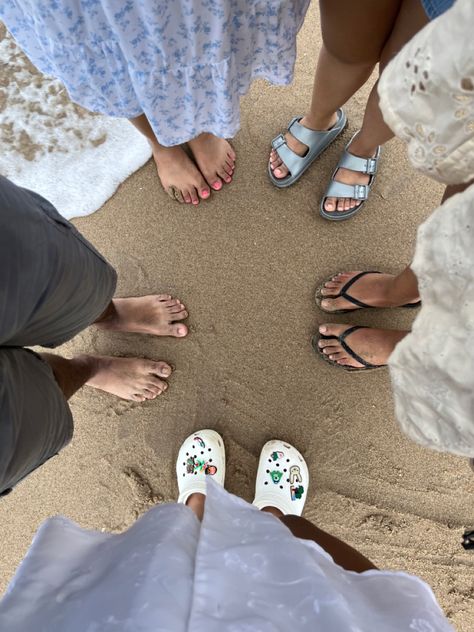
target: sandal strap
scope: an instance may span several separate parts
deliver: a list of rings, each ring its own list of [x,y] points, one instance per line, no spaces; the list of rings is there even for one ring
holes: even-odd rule
[[[328,133],[337,133],[340,129],[344,127],[346,120],[342,109],[340,109],[336,112],[338,117],[336,122],[330,129],[324,130],[313,130],[304,126],[300,122],[303,116],[295,117],[289,122],[288,131],[300,142],[310,148],[315,144],[320,143],[322,138],[327,137]]]
[[[341,167],[358,172],[373,176],[377,173],[379,152],[377,152],[376,156],[371,158],[363,158],[354,155],[345,150],[342,155],[339,161],[338,168]]]
[[[354,351],[346,342],[346,338],[353,333],[358,330],[368,328],[361,326],[353,326],[346,330],[344,333],[337,337],[341,345],[346,352],[354,359],[368,369],[378,368],[385,365],[376,365],[372,364],[365,360]]]
[[[284,164],[292,175],[298,174],[305,164],[305,158],[300,156],[290,149],[283,135],[278,136],[272,142],[273,147]],[[281,139],[284,142],[280,142]]]
[[[362,308],[373,308],[374,306],[369,305],[358,299],[348,294],[347,292],[354,283],[364,276],[370,274],[380,274],[380,271],[363,271],[356,275],[351,279],[342,287],[340,292],[338,296],[333,298],[342,297],[355,305]]]
[[[329,184],[324,198],[332,197],[345,198],[351,198],[357,200],[363,201],[367,200],[370,192],[370,184],[364,185],[357,184],[353,185],[346,184],[332,179]]]

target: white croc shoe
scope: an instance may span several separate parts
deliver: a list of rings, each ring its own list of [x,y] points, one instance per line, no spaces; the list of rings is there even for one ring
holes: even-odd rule
[[[206,494],[206,476],[212,476],[213,480],[224,487],[225,473],[225,450],[223,438],[215,431],[210,429],[203,429],[192,434],[183,442],[178,455],[176,466],[176,470],[179,492],[178,503],[185,503],[191,494],[196,493]]]
[[[280,440],[273,440],[266,443],[262,449],[256,479],[256,492],[253,504],[261,509],[267,506],[277,507],[284,515],[291,514],[301,516],[306,500],[309,482],[309,473],[305,460],[298,450],[290,444]]]

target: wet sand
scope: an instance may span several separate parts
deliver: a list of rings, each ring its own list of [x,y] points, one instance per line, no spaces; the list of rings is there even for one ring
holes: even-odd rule
[[[311,94],[313,70],[319,43],[317,10],[313,7],[300,37],[296,81],[291,88],[272,88],[259,80],[242,103],[242,130],[233,142],[239,157],[234,182],[197,208],[177,205],[162,191],[152,162],[133,175],[97,214],[74,222],[119,271],[119,297],[165,291],[180,297],[189,309],[190,336],[183,340],[101,332],[91,328],[60,349],[67,356],[80,352],[163,358],[176,367],[168,392],[153,402],[136,405],[84,387],[71,401],[76,433],[70,446],[31,476],[0,503],[1,555],[1,589],[5,588],[42,520],[61,512],[86,527],[121,532],[154,503],[172,501],[178,496],[173,467],[181,440],[196,428],[213,427],[224,435],[228,454],[227,488],[251,501],[260,446],[268,439],[278,437],[292,442],[306,455],[312,478],[305,516],[359,549],[380,567],[416,573],[431,585],[442,607],[460,632],[474,630],[474,556],[459,545],[463,528],[474,525],[472,502],[474,479],[465,460],[419,448],[402,435],[395,420],[388,373],[347,374],[323,363],[311,350],[310,339],[320,323],[332,321],[407,329],[415,314],[396,310],[327,317],[316,309],[313,290],[328,274],[347,269],[400,270],[412,257],[417,225],[438,205],[443,188],[414,173],[407,163],[403,144],[393,140],[384,151],[381,170],[369,202],[354,220],[329,224],[318,216],[319,201],[343,145],[360,124],[368,87],[348,103],[349,128],[295,186],[280,192],[270,184],[266,172],[269,142],[297,112],[303,114]]]

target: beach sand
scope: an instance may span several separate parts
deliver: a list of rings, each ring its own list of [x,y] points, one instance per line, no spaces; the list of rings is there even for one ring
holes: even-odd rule
[[[155,503],[175,501],[178,492],[173,469],[181,441],[194,430],[210,426],[224,435],[227,451],[227,489],[251,501],[260,446],[273,437],[293,442],[305,454],[312,477],[305,517],[359,549],[381,568],[399,569],[419,575],[431,585],[442,607],[460,632],[474,630],[474,555],[461,549],[460,540],[464,527],[474,528],[473,496],[474,478],[466,460],[420,448],[402,435],[395,420],[388,371],[349,374],[326,365],[313,352],[309,341],[320,323],[329,321],[408,328],[414,313],[388,310],[329,317],[316,310],[313,294],[318,283],[336,271],[358,269],[400,270],[411,259],[417,227],[439,203],[443,188],[417,175],[407,163],[404,145],[394,140],[384,150],[381,169],[369,202],[354,220],[332,224],[318,217],[319,201],[342,147],[360,124],[368,86],[347,104],[349,128],[295,186],[281,192],[270,184],[266,171],[270,139],[282,130],[293,115],[304,112],[311,94],[314,63],[320,42],[317,7],[313,5],[300,37],[296,78],[293,87],[276,88],[257,81],[242,103],[242,129],[233,142],[238,155],[235,181],[197,208],[175,204],[162,190],[151,161],[129,179],[97,214],[74,222],[114,265],[119,273],[118,296],[169,292],[181,298],[189,308],[190,337],[179,340],[87,330],[59,350],[66,355],[83,352],[165,359],[176,367],[167,394],[145,404],[128,403],[86,387],[70,400],[76,424],[73,442],[0,502],[1,556],[1,590],[5,589],[41,521],[60,512],[88,528],[120,532]]]

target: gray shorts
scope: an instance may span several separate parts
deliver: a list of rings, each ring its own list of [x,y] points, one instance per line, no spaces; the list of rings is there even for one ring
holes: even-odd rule
[[[0,494],[7,492],[20,480],[64,447],[72,438],[73,426],[71,412],[49,366],[36,354],[22,347],[39,345],[47,347],[55,347],[69,340],[96,320],[105,310],[114,295],[116,284],[116,272],[98,252],[71,224],[61,217],[49,202],[33,192],[22,189],[0,176]]]

